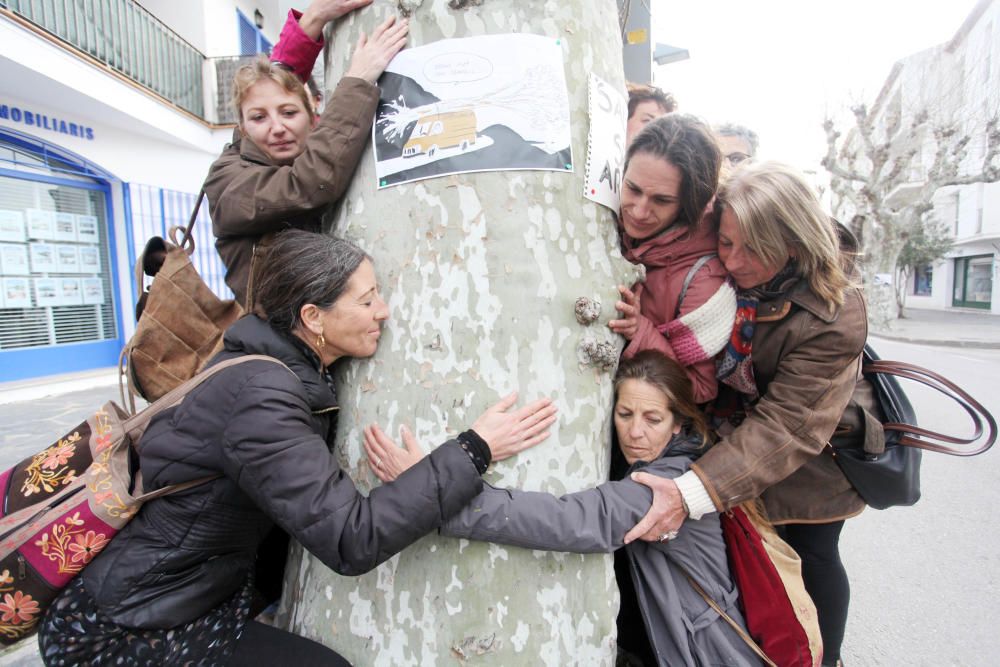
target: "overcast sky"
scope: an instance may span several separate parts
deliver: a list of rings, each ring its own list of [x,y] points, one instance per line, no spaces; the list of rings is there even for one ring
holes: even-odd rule
[[[690,60],[654,68],[654,83],[677,96],[682,111],[698,115],[713,123],[730,121],[746,125],[758,132],[761,142],[759,157],[785,161],[806,170],[817,169],[826,146],[821,125],[827,112],[843,118],[849,106],[861,100],[869,104],[878,93],[894,62],[912,53],[950,40],[976,4],[976,0],[934,0],[918,3],[911,0],[839,0],[830,3],[813,0],[652,0],[653,40],[688,49]]]

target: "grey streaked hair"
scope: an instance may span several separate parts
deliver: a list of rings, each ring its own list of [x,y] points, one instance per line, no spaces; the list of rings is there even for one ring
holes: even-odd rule
[[[716,134],[722,136],[734,136],[743,139],[750,148],[750,153],[749,157],[755,157],[759,146],[759,139],[757,134],[752,130],[742,125],[730,123],[723,123],[725,124],[716,125],[713,129]]]
[[[344,292],[351,277],[365,259],[372,259],[355,244],[344,239],[292,229],[278,233],[267,249],[263,261],[255,271],[255,292],[253,298],[273,328],[283,334],[290,334],[301,324],[300,313],[303,306],[312,304],[323,310],[329,309]]]

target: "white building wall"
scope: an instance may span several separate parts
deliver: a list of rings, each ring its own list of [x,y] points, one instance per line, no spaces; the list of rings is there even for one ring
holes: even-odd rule
[[[0,125],[29,133],[78,153],[124,181],[146,183],[188,192],[198,192],[208,167],[232,135],[229,128],[214,129],[114,76],[97,68],[12,22],[0,19],[0,68],[5,73],[0,82],[0,103],[93,128],[93,139],[77,137],[11,119],[0,119]]]
[[[259,10],[264,17],[263,34],[272,44],[276,42],[285,18],[285,13],[277,0],[143,0],[139,4],[207,57],[231,56],[240,54],[236,9],[240,10],[252,23],[255,10]]]

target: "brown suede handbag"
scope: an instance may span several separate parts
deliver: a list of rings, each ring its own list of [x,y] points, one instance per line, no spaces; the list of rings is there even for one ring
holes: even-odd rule
[[[200,276],[191,261],[195,246],[192,231],[205,193],[201,191],[187,227],[174,226],[169,231],[167,241],[160,237],[151,238],[136,264],[136,283],[142,293],[136,307],[137,326],[135,332],[122,351],[119,367],[119,384],[123,402],[134,415],[136,395],[153,402],[195,375],[222,347],[223,332],[243,314],[243,308],[234,300],[224,300],[215,295]],[[155,278],[147,291],[142,291],[143,274]]]

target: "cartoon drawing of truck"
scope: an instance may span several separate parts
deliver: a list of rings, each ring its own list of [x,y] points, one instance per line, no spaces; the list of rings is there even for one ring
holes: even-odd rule
[[[473,109],[464,109],[455,111],[428,114],[420,117],[402,151],[403,157],[410,157],[425,153],[430,157],[434,156],[438,150],[458,146],[463,152],[476,142],[476,117]]]

